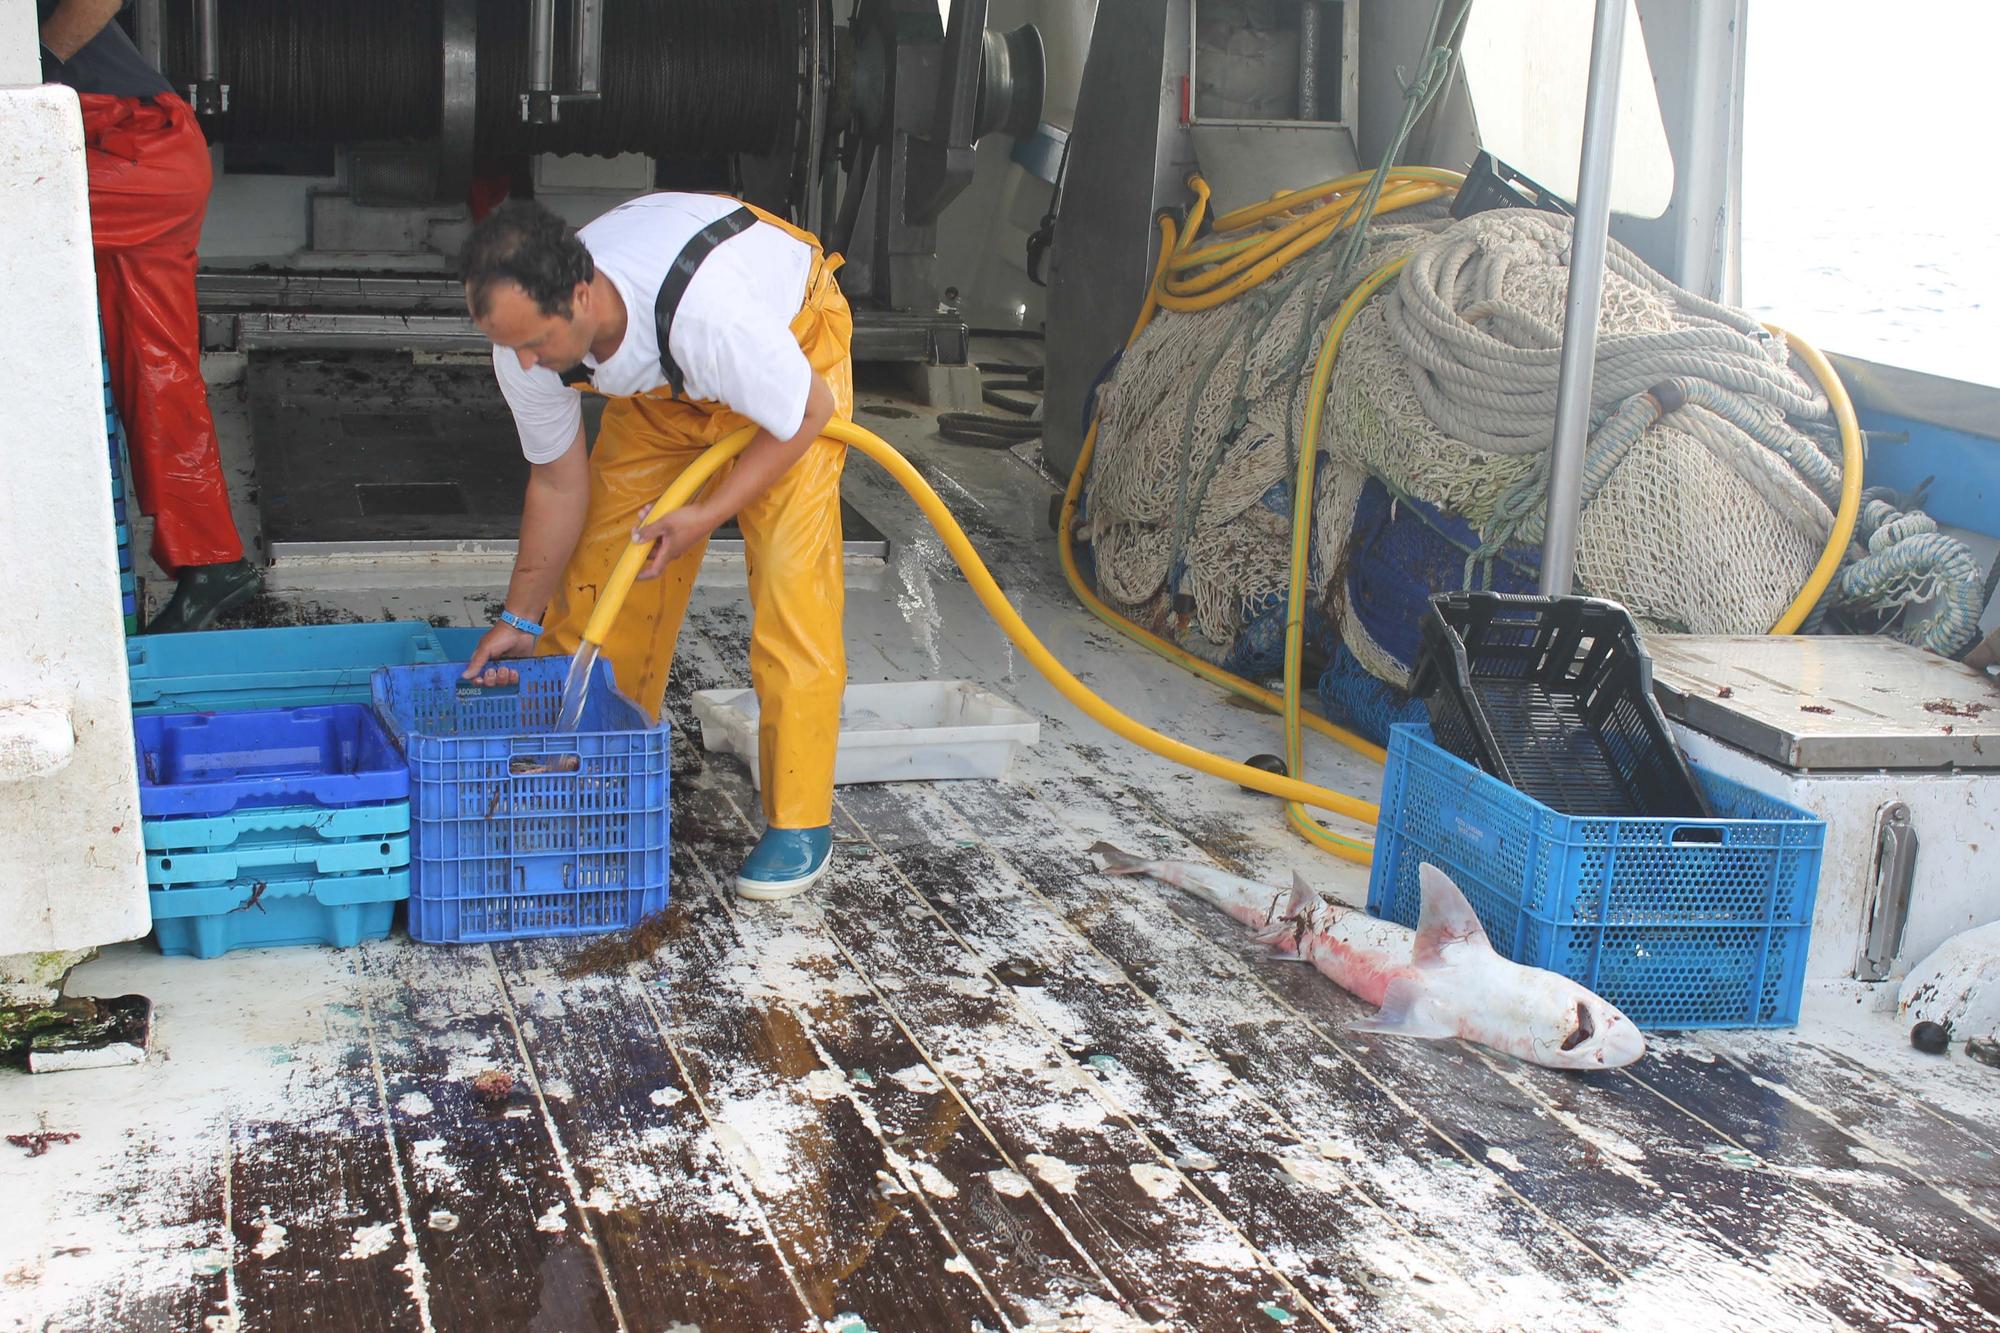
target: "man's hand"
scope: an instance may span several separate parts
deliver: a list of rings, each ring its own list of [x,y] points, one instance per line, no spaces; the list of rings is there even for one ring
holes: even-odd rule
[[[518,673],[511,668],[487,666],[493,659],[530,656],[535,650],[536,638],[507,624],[497,624],[482,637],[462,678],[490,686],[518,683]]]
[[[654,549],[638,577],[642,581],[657,578],[670,562],[707,539],[720,524],[697,503],[667,513],[659,519],[634,529],[633,544],[654,543]]]
[[[721,525],[765,493],[808,451],[835,413],[836,401],[826,380],[815,372],[810,379],[806,408],[799,428],[789,439],[780,439],[760,428],[727,471],[696,500],[681,509],[634,530],[634,544],[656,543],[639,579],[657,578],[671,560],[695,547]]]

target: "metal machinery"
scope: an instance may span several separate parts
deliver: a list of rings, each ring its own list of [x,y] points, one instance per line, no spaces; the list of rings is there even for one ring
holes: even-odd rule
[[[580,184],[599,196],[594,210],[654,187],[737,191],[813,230],[849,257],[843,283],[855,305],[858,359],[963,364],[967,330],[934,275],[937,217],[971,180],[973,148],[987,133],[1032,134],[1043,103],[1041,37],[1030,24],[1005,34],[986,30],[987,0],[859,0],[847,24],[834,23],[832,0],[203,0],[138,0],[135,26],[142,46],[189,94],[212,141],[224,145],[226,174],[260,173],[322,179],[308,194],[308,240],[275,263],[206,268],[199,288],[210,347],[385,347],[447,350],[480,345],[462,314],[448,259],[469,221],[468,197],[534,179],[538,194]]]
[[[1100,0],[1072,131],[1050,258],[1045,441],[1049,466],[1065,475],[1081,450],[1086,404],[1103,367],[1125,342],[1150,277],[1153,253],[1134,238],[1152,236],[1155,211],[1185,203],[1187,174],[1198,167],[1214,189],[1218,210],[1354,170],[1359,162],[1361,3],[1346,0]]]

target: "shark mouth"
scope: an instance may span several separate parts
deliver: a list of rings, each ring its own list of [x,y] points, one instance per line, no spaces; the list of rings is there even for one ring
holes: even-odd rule
[[[1580,1000],[1575,1004],[1576,1016],[1576,1025],[1560,1045],[1565,1052],[1574,1050],[1592,1038],[1595,1034],[1594,1020],[1586,1003]]]

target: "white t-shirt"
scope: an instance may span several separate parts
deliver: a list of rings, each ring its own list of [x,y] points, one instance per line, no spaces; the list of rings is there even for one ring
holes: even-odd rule
[[[762,220],[713,249],[688,284],[671,328],[671,349],[684,377],[684,398],[719,402],[782,439],[795,435],[803,421],[813,370],[788,327],[803,304],[811,262],[810,247]],[[736,200],[701,194],[659,193],[632,200],[579,229],[596,268],[615,286],[627,309],[627,328],[618,349],[602,363],[587,354],[584,363],[598,392],[623,397],[663,387],[654,306],[666,270],[697,231],[738,208]],[[495,377],[514,414],[524,454],[531,463],[548,463],[562,456],[576,437],[582,421],[580,394],[548,367],[523,370],[514,350],[494,346]]]

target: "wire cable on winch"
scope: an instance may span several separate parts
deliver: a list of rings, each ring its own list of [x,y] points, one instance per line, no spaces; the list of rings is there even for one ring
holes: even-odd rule
[[[556,123],[534,127],[521,121],[518,95],[527,88],[528,0],[479,0],[478,124],[481,148],[556,153],[647,152],[660,157],[773,152],[790,138],[796,113],[801,0],[610,0],[604,12],[602,98],[595,102],[562,102]],[[563,70],[568,59],[569,25],[556,24],[555,67]]]
[[[309,143],[430,137],[438,133],[442,37],[439,5],[397,0],[344,0],[340,4],[276,3],[271,0],[220,0],[218,11],[222,80],[230,89],[227,112],[204,122],[211,141]],[[198,65],[192,22],[167,23],[166,67],[186,83]]]
[[[611,0],[605,6],[600,100],[562,102],[556,123],[539,126],[523,123],[519,98],[527,89],[530,0],[478,0],[476,136],[480,153],[634,153],[687,158],[774,152],[790,140],[795,123],[802,6],[819,0]],[[229,111],[205,122],[213,141],[311,143],[433,139],[440,133],[442,24],[438,0],[345,0],[337,5],[294,0],[220,0],[219,29],[222,81],[230,86]],[[196,64],[192,23],[169,24],[167,67],[185,82]],[[555,33],[555,68],[563,70],[569,59],[570,25],[558,22]]]

